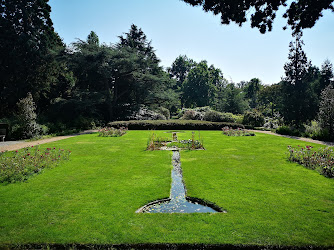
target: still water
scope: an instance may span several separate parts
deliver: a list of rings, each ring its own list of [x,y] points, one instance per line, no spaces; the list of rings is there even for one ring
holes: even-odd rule
[[[186,192],[183,180],[179,150],[173,150],[173,154],[172,158],[173,168],[171,176],[172,177],[172,181],[170,195],[170,201],[159,202],[148,205],[139,210],[144,213],[217,213],[217,211],[210,207],[206,206],[196,203],[190,202],[186,200]]]

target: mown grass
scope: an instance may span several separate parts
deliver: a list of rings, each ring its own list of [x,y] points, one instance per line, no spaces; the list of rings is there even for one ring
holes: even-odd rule
[[[54,169],[49,169],[25,182],[0,186],[0,244],[53,243],[93,243],[97,244],[146,243],[195,243],[228,244],[291,245],[318,245],[325,246],[334,245],[334,180],[321,176],[317,172],[286,160],[287,145],[298,146],[306,143],[295,140],[262,134],[252,137],[228,137],[217,131],[201,131],[206,151],[181,151],[181,159],[184,177],[189,196],[200,198],[213,202],[227,210],[227,214],[136,214],[135,210],[150,201],[169,196],[171,161],[171,151],[145,151],[150,131],[130,131],[122,137],[104,138],[96,134],[79,136],[42,146],[47,147],[52,146],[66,148],[72,151],[71,159]],[[179,139],[190,139],[191,131],[178,134]]]

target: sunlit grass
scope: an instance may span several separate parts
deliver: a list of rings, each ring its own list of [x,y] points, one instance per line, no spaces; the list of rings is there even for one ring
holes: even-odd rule
[[[287,145],[296,146],[303,143],[295,140],[257,133],[256,137],[226,137],[219,131],[202,131],[200,135],[206,149],[201,151],[181,151],[181,159],[185,183],[189,196],[200,198],[213,202],[227,210],[227,214],[135,214],[137,209],[151,201],[169,196],[171,163],[171,151],[145,151],[151,131],[130,131],[122,137],[100,137],[96,134],[80,136],[44,145],[43,147],[61,147],[72,151],[70,160],[61,163],[57,168],[49,169],[25,182],[0,186],[0,244],[51,243],[95,243],[99,244],[142,243],[200,243],[223,244],[300,245],[334,245],[334,180],[321,176],[317,172],[287,161]],[[183,140],[191,138],[191,131],[178,134],[178,138]],[[160,136],[172,136],[161,131],[155,131]]]

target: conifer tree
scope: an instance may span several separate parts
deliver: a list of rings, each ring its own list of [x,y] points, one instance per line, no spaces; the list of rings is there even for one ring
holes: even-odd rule
[[[311,62],[308,60],[303,48],[304,43],[300,33],[295,36],[295,41],[290,43],[290,49],[288,57],[289,61],[284,65],[285,73],[285,77],[282,78],[282,92],[283,104],[282,111],[284,119],[287,123],[299,126],[303,123],[314,118],[316,114],[317,107],[316,100],[311,84],[313,79],[312,70],[313,68]]]
[[[1,30],[0,43],[0,104],[0,114],[5,115],[11,115],[16,102],[20,99],[24,98],[28,92],[31,92],[36,102],[43,103],[42,107],[49,101],[48,93],[50,88],[50,84],[54,82],[58,74],[51,51],[63,45],[58,35],[54,32],[53,25],[50,16],[51,9],[48,4],[48,0],[1,0],[0,9],[0,26]]]

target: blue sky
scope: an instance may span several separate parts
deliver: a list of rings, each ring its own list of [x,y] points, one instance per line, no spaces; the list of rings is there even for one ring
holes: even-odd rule
[[[248,21],[241,28],[236,24],[221,25],[219,16],[215,16],[210,13],[205,13],[200,7],[192,7],[179,0],[50,0],[49,4],[52,9],[51,16],[55,29],[67,45],[73,42],[78,38],[85,40],[90,31],[95,31],[98,35],[101,42],[108,44],[118,42],[118,36],[129,30],[132,23],[143,29],[155,49],[163,67],[169,67],[178,55],[186,55],[196,61],[207,60],[209,64],[213,64],[222,70],[225,78],[236,83],[243,80],[247,81],[255,77],[260,78],[264,84],[271,84],[279,82],[284,73],[283,67],[287,59],[289,48],[289,43],[292,39],[290,30],[283,31],[282,28],[285,24],[285,20],[279,14],[274,24],[273,31],[264,35],[256,29],[251,29]],[[328,59],[334,64],[334,13],[326,11],[323,16],[312,29],[305,30],[303,38],[305,44],[304,49],[308,57],[314,65],[320,67],[324,60]]]

